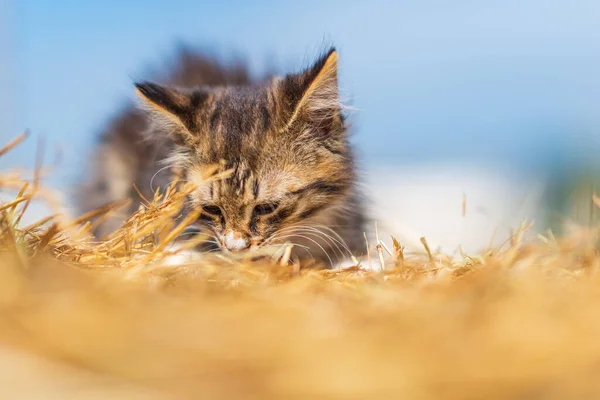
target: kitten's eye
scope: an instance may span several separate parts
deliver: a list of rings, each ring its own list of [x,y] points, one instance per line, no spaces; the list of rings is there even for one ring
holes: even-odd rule
[[[222,215],[222,211],[221,211],[220,207],[213,205],[202,206],[202,212],[208,215],[217,217]]]
[[[271,213],[275,211],[279,205],[278,203],[266,203],[258,205],[254,208],[254,213],[257,215],[266,215]]]

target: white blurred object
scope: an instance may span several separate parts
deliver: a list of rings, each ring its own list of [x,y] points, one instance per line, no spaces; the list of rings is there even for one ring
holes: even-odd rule
[[[419,238],[424,236],[432,250],[440,249],[450,253],[456,251],[460,245],[465,252],[473,254],[484,249],[490,244],[498,245],[509,239],[511,229],[517,229],[524,218],[533,222],[542,216],[543,181],[533,176],[527,177],[506,169],[456,164],[438,165],[421,166],[386,166],[373,168],[368,171],[366,183],[370,215],[377,221],[381,239],[388,239],[390,234],[395,235],[408,250],[424,250]]]

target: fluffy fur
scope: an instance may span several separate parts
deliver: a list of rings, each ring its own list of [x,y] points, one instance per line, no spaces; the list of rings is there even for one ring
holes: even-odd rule
[[[246,71],[238,66],[226,67],[189,52],[180,57],[179,68],[167,84],[140,82],[135,85],[147,114],[134,109],[128,110],[109,127],[98,150],[95,183],[87,189],[84,203],[87,210],[124,197],[135,198],[130,211],[137,208],[140,200],[133,188],[134,183],[148,197],[153,189],[165,186],[177,171],[183,181],[193,181],[198,189],[189,197],[189,208],[202,211],[197,224],[198,230],[210,234],[214,246],[229,251],[252,250],[271,244],[294,243],[293,257],[318,259],[330,266],[351,255],[363,253],[362,225],[364,220],[356,184],[357,180],[353,152],[347,138],[347,131],[338,94],[337,52],[332,48],[303,72],[268,79],[263,82],[251,82]],[[101,225],[96,233],[104,234],[118,226],[119,220],[113,219]]]

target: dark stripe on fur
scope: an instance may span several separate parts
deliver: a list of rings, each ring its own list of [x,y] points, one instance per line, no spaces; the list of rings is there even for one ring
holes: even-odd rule
[[[334,194],[342,192],[345,188],[345,185],[343,185],[339,182],[329,182],[318,180],[299,189],[292,192],[291,193],[295,195],[300,195],[304,194],[309,191],[317,191],[323,193]]]

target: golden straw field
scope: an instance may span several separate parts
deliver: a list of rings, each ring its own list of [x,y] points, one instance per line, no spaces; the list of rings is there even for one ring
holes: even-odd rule
[[[0,204],[0,389],[0,398],[84,399],[339,399],[576,399],[600,397],[600,263],[598,227],[574,227],[561,238],[549,234],[528,239],[524,235],[529,225],[524,223],[504,246],[458,257],[439,254],[429,248],[425,239],[423,253],[405,253],[400,242],[393,246],[371,243],[373,270],[359,266],[338,270],[303,269],[283,259],[275,262],[228,258],[214,253],[186,265],[170,265],[170,243],[190,221],[171,222],[180,211],[185,193],[170,190],[148,201],[121,229],[100,243],[91,240],[89,219],[100,218],[119,203],[74,220],[54,214],[28,227],[20,222],[33,196],[53,204],[53,196],[38,179],[45,171],[41,165],[29,182],[19,172],[3,171],[0,175],[0,190],[15,190],[15,200]],[[20,137],[0,150],[0,156],[19,144]]]

